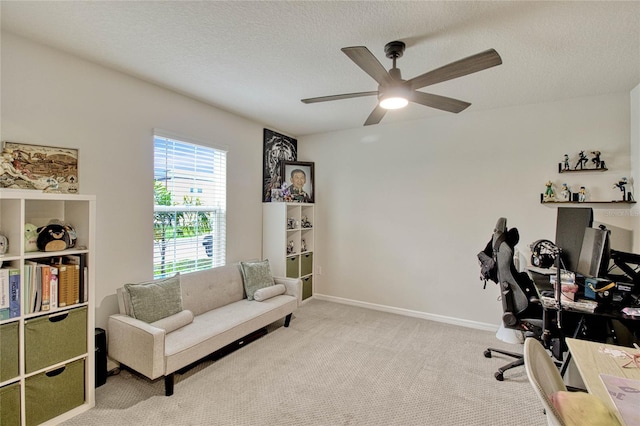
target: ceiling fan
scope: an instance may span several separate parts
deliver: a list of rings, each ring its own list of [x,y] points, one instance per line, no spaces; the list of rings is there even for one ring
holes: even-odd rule
[[[493,48],[427,72],[409,80],[402,80],[400,69],[396,67],[396,59],[402,57],[406,46],[403,41],[393,41],[385,45],[385,56],[393,60],[393,66],[388,72],[371,52],[365,46],[346,47],[341,49],[346,55],[379,84],[377,91],[360,92],[303,99],[303,103],[313,103],[377,95],[379,102],[365,122],[364,126],[377,124],[381,121],[388,109],[397,109],[406,106],[409,101],[430,107],[458,114],[472,104],[467,102],[438,95],[425,93],[417,90],[424,87],[470,74],[501,64],[502,60],[500,56]]]

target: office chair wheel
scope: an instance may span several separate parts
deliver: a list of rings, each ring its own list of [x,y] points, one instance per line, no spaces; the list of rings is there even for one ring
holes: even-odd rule
[[[502,372],[496,372],[494,375],[494,376],[498,381],[502,381],[504,380],[504,376]]]
[[[484,351],[484,356],[487,358],[491,358],[492,356],[491,351],[487,349],[487,350]]]

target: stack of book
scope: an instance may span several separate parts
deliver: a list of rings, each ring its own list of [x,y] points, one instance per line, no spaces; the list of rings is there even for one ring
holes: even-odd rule
[[[6,267],[4,268],[0,268],[0,320],[8,319],[20,316],[20,270],[17,268]]]
[[[575,273],[565,270],[561,270],[560,276],[561,284],[562,303],[574,301],[575,297],[575,294],[578,290],[578,286],[575,277]],[[555,287],[557,280],[557,275],[550,275],[550,283]]]
[[[29,313],[47,311],[80,303],[86,302],[87,298],[84,260],[83,256],[66,256],[49,259],[48,263],[31,261],[26,261],[24,267],[24,290],[25,312]]]

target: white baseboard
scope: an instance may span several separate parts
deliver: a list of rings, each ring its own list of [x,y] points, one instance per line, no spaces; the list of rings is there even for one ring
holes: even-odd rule
[[[381,311],[401,315],[420,318],[469,328],[482,330],[486,331],[497,332],[499,325],[461,319],[457,318],[400,308],[349,299],[315,293],[311,298],[322,300]]]

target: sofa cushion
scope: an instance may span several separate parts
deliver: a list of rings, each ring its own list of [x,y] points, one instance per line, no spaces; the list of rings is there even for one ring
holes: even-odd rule
[[[168,278],[134,284],[125,284],[124,287],[130,299],[131,305],[131,313],[133,317],[146,322],[151,323],[170,316],[182,311],[182,304],[179,272],[175,275]]]
[[[244,285],[245,290],[248,300],[253,300],[255,291],[267,287],[274,285],[274,280],[271,273],[268,259],[263,261],[256,261],[240,262]]]
[[[254,296],[254,300],[259,302],[267,300],[271,298],[286,293],[286,287],[282,284],[275,284],[275,285],[262,288],[255,291]]]
[[[170,333],[193,322],[194,316],[192,312],[188,310],[183,310],[175,314],[161,319],[150,324],[154,326],[165,330],[166,333]]]

